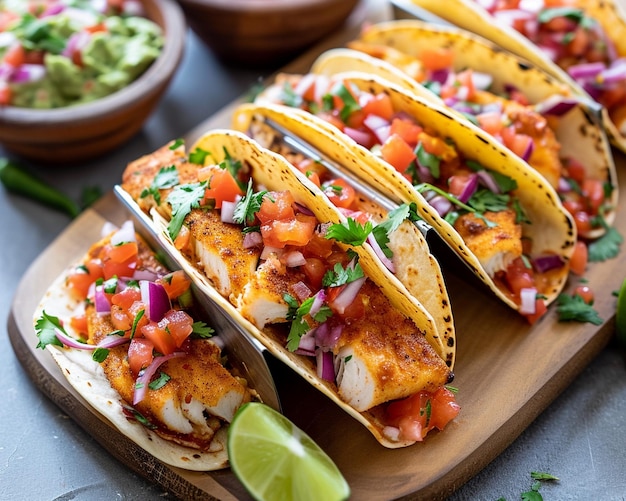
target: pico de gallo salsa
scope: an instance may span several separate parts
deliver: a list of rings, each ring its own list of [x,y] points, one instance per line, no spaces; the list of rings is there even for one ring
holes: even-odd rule
[[[361,145],[377,154],[410,181],[437,212],[457,230],[471,248],[470,238],[486,229],[497,227],[505,228],[512,240],[517,240],[517,256],[500,269],[497,265],[488,271],[501,290],[520,306],[519,311],[531,324],[537,321],[547,310],[542,290],[548,284],[544,278],[550,271],[563,266],[561,259],[554,255],[532,257],[532,240],[522,236],[522,224],[529,221],[515,193],[517,186],[514,180],[502,174],[487,170],[477,161],[463,157],[450,140],[439,137],[401,110],[395,110],[390,96],[386,93],[373,94],[341,79],[334,80],[322,75],[284,75],[282,83],[277,83],[280,92],[268,92],[269,98],[284,104],[306,110],[327,121]]]
[[[547,0],[536,2],[524,2],[520,0],[475,0],[482,6],[499,22],[514,29],[526,37],[554,62],[562,68],[588,92],[590,96],[606,108],[612,120],[620,130],[626,122],[626,59],[617,52],[615,45],[598,20],[589,16],[585,11],[584,2],[576,0]]]
[[[159,57],[164,41],[162,30],[158,25],[145,17],[142,4],[136,0],[7,0],[0,3],[0,105],[43,109],[63,107],[92,101],[113,93],[127,86],[141,75]]]

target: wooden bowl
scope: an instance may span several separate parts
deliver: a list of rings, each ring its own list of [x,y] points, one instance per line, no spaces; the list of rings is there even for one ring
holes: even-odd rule
[[[286,61],[340,27],[348,17],[358,3],[358,0],[178,0],[183,9],[190,27],[218,57],[227,63],[254,66],[276,66]]]
[[[146,16],[162,27],[166,41],[162,53],[144,74],[127,87],[115,93],[90,103],[61,108],[43,110],[14,107],[0,107],[0,141],[6,150],[26,158],[47,163],[71,163],[89,159],[108,152],[125,142],[139,131],[167,88],[182,58],[185,43],[186,25],[182,11],[176,3],[169,0],[143,0]]]

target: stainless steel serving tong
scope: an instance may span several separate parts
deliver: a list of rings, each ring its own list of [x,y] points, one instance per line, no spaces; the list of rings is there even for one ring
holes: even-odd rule
[[[279,395],[268,363],[272,356],[259,341],[253,337],[231,317],[226,314],[215,302],[200,291],[192,281],[192,288],[197,308],[207,316],[207,323],[213,327],[223,341],[229,362],[246,378],[250,387],[257,391],[263,402],[281,412],[281,405]],[[167,248],[160,243],[155,227],[151,220],[137,205],[127,192],[117,184],[114,188],[114,193],[130,214],[130,218],[135,224],[135,229],[159,255],[168,268],[173,271],[181,268],[176,259]]]

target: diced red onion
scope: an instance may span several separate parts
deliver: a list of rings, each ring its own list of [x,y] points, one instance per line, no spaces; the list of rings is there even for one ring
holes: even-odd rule
[[[158,274],[152,271],[148,270],[141,269],[139,270],[135,270],[132,277],[135,280],[139,281],[144,280],[148,281],[153,282],[159,278]]]
[[[163,356],[155,357],[152,363],[141,372],[135,383],[133,398],[133,405],[136,405],[144,399],[149,383],[159,367],[164,363],[173,358],[184,356],[186,356],[186,352],[175,352],[171,354]]]
[[[537,272],[542,273],[553,269],[560,268],[564,266],[564,262],[558,254],[542,256],[533,259],[532,262],[533,267]]]
[[[324,349],[330,350],[334,348],[342,333],[343,329],[343,324],[335,324],[331,326],[328,322],[323,322],[315,331],[316,345]]]
[[[444,216],[451,210],[452,206],[452,202],[445,197],[440,195],[438,195],[429,200],[429,204],[435,209],[440,216]]]
[[[310,313],[312,316],[317,314],[319,312],[325,301],[327,296],[325,290],[321,289],[315,294],[313,302],[310,309]]]
[[[95,346],[98,348],[104,348],[108,349],[117,346],[130,342],[130,339],[131,338],[117,335],[107,335]]]
[[[84,343],[66,334],[60,329],[55,327],[54,331],[57,338],[63,345],[73,348],[85,350],[94,350],[98,347],[95,345]]]
[[[144,281],[140,281],[141,299],[146,306],[146,312],[148,319],[158,323],[164,316],[171,308],[171,302],[164,287],[160,284],[154,282]]]
[[[430,81],[436,82],[440,84],[445,84],[450,76],[450,70],[446,68],[445,69],[441,69],[430,72],[428,79]]]
[[[384,265],[391,273],[395,273],[395,267],[393,261],[385,255],[379,244],[376,239],[372,233],[370,233],[367,238],[368,243],[369,243],[377,256]]]
[[[468,178],[468,180],[463,189],[457,198],[463,203],[466,203],[476,191],[478,186],[478,176],[476,173],[472,173]]]
[[[291,287],[292,291],[298,300],[302,302],[312,296],[312,292],[308,286],[302,281],[298,281]]]
[[[524,161],[528,161],[532,154],[534,150],[534,141],[533,139],[529,137],[529,140],[527,144],[525,149],[522,154],[521,157]]]
[[[494,193],[499,194],[501,190],[499,186],[491,173],[485,170],[481,170],[476,173],[479,183]]]
[[[59,2],[60,3],[54,3],[48,6],[40,16],[41,18],[45,17],[52,16],[56,15],[60,13],[65,9],[65,5]]]
[[[105,314],[110,313],[111,309],[111,305],[108,298],[105,293],[103,285],[97,285],[95,288],[95,306],[97,314]]]
[[[486,90],[492,85],[493,81],[493,76],[489,74],[480,72],[472,72],[472,81],[475,88],[481,90]]]
[[[249,249],[254,247],[258,247],[262,246],[263,242],[263,238],[260,232],[256,231],[252,231],[250,232],[246,232],[244,236],[243,245],[244,249]]]
[[[605,69],[605,64],[602,62],[594,62],[590,63],[583,63],[575,65],[570,66],[567,70],[570,76],[576,80],[580,79],[585,80],[595,78],[601,72]]]
[[[309,353],[314,353],[316,346],[316,341],[314,332],[315,330],[313,329],[301,336],[299,342],[298,346],[298,350],[300,350]]]
[[[335,377],[333,355],[331,351],[325,351],[321,349],[317,349],[316,352],[317,375],[322,379],[331,382],[335,382]]]
[[[371,145],[371,137],[369,133],[350,127],[344,127],[343,132],[357,143],[362,146],[369,148]]]
[[[560,193],[566,193],[571,192],[572,188],[570,184],[564,177],[560,177],[558,183],[557,191]]]
[[[328,93],[329,87],[331,82],[329,77],[325,75],[316,75],[315,85],[314,100],[318,103],[322,103],[324,96]]]
[[[308,73],[304,74],[296,84],[294,88],[294,93],[298,96],[303,96],[311,87],[311,86],[315,84],[316,76],[314,73]]]
[[[385,142],[388,138],[390,134],[391,127],[389,121],[377,115],[371,114],[364,119],[364,124],[370,129],[377,139],[381,144]]]
[[[75,52],[80,52],[87,46],[91,39],[91,34],[86,31],[79,31],[72,34],[69,38],[67,42],[65,47],[61,53],[65,57],[71,58]]]
[[[536,288],[522,288],[520,291],[520,298],[521,302],[519,312],[524,315],[531,315],[535,313],[536,309],[536,298],[537,292]]]
[[[42,80],[45,76],[47,71],[45,66],[37,64],[22,64],[12,73],[11,77],[11,81],[19,84],[35,82]]]
[[[260,259],[264,260],[269,258],[272,254],[274,254],[279,257],[283,254],[284,250],[280,248],[269,246],[265,246],[262,251],[260,257]]]
[[[519,4],[519,8],[527,12],[535,13],[535,14],[539,12],[543,9],[545,4],[543,0],[520,0]]]
[[[617,60],[608,68],[604,70],[598,75],[598,79],[600,83],[604,85],[617,83],[626,80],[626,58],[622,58]]]
[[[236,203],[229,201],[223,201],[220,213],[221,221],[225,223],[233,224],[235,223],[234,218],[234,214]]]
[[[115,246],[123,243],[130,242],[135,242],[136,238],[134,226],[133,222],[130,220],[126,220],[122,225],[117,232],[112,235],[110,241],[111,245]]]
[[[313,211],[304,205],[300,203],[296,202],[295,205],[297,209],[298,212],[306,215],[313,216],[315,215]]]
[[[542,115],[555,116],[562,116],[566,114],[578,104],[577,100],[573,98],[568,98],[558,95],[554,95],[535,105],[535,111]]]
[[[333,302],[333,306],[339,314],[343,314],[356,298],[362,286],[366,279],[366,277],[361,277],[344,286],[343,290],[340,292]]]

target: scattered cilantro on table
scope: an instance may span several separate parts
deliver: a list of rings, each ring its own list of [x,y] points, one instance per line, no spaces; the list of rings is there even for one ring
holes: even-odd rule
[[[523,501],[543,501],[543,498],[539,491],[543,482],[548,481],[558,481],[559,478],[551,474],[543,472],[531,472],[530,475],[534,481],[530,489],[530,490],[521,493],[520,499]],[[496,501],[506,501],[507,498],[501,497]]]

